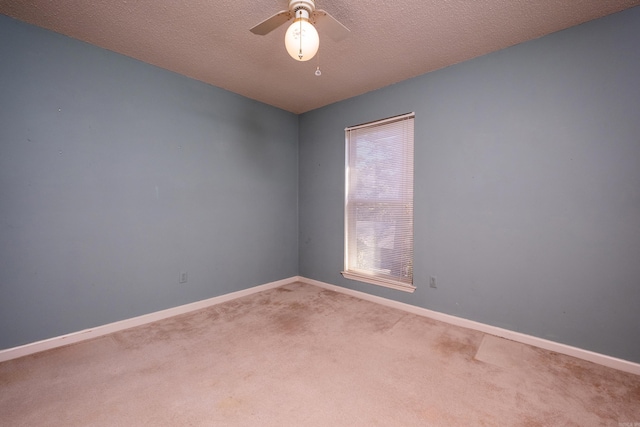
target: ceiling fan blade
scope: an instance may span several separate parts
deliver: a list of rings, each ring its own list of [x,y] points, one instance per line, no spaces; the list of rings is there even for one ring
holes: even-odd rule
[[[312,15],[312,19],[319,32],[325,33],[335,41],[337,42],[342,40],[350,34],[350,30],[324,10],[316,10]]]
[[[250,29],[251,32],[258,35],[265,35],[274,30],[289,20],[293,16],[289,10],[283,10],[268,18]]]

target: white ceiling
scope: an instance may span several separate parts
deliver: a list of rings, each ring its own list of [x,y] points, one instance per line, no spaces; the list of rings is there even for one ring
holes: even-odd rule
[[[284,48],[285,25],[265,36],[254,35],[248,29],[277,12],[287,8],[287,0],[0,0],[0,13],[61,33],[295,113],[301,113],[472,58],[560,30],[640,4],[640,0],[372,0],[316,0],[316,7],[327,11],[351,30],[349,38],[337,43],[320,33],[320,54],[308,62],[297,62],[290,58]],[[318,65],[323,73],[319,78],[313,74]]]

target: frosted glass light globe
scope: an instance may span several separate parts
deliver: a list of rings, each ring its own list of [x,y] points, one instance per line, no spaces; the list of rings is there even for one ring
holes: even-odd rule
[[[314,26],[305,18],[298,18],[290,25],[285,34],[285,46],[287,51],[292,58],[299,61],[307,61],[314,57],[318,50],[319,46],[319,38],[318,33]]]

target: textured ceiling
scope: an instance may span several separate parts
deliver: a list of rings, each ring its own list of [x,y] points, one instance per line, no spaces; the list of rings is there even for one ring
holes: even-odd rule
[[[478,56],[532,39],[640,4],[640,0],[396,0],[392,1],[316,0],[316,6],[327,11],[351,30],[350,37],[336,43],[320,32],[320,55],[307,62],[296,62],[286,54],[283,41],[287,24],[265,36],[254,35],[248,29],[288,6],[286,0],[0,0],[0,13],[61,33],[295,113],[301,113]],[[320,78],[314,75],[317,65],[322,71]]]

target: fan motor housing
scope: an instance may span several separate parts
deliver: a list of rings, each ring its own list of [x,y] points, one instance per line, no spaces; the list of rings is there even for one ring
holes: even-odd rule
[[[289,0],[289,9],[295,15],[297,11],[302,10],[306,10],[309,15],[315,11],[315,5],[313,0]]]

